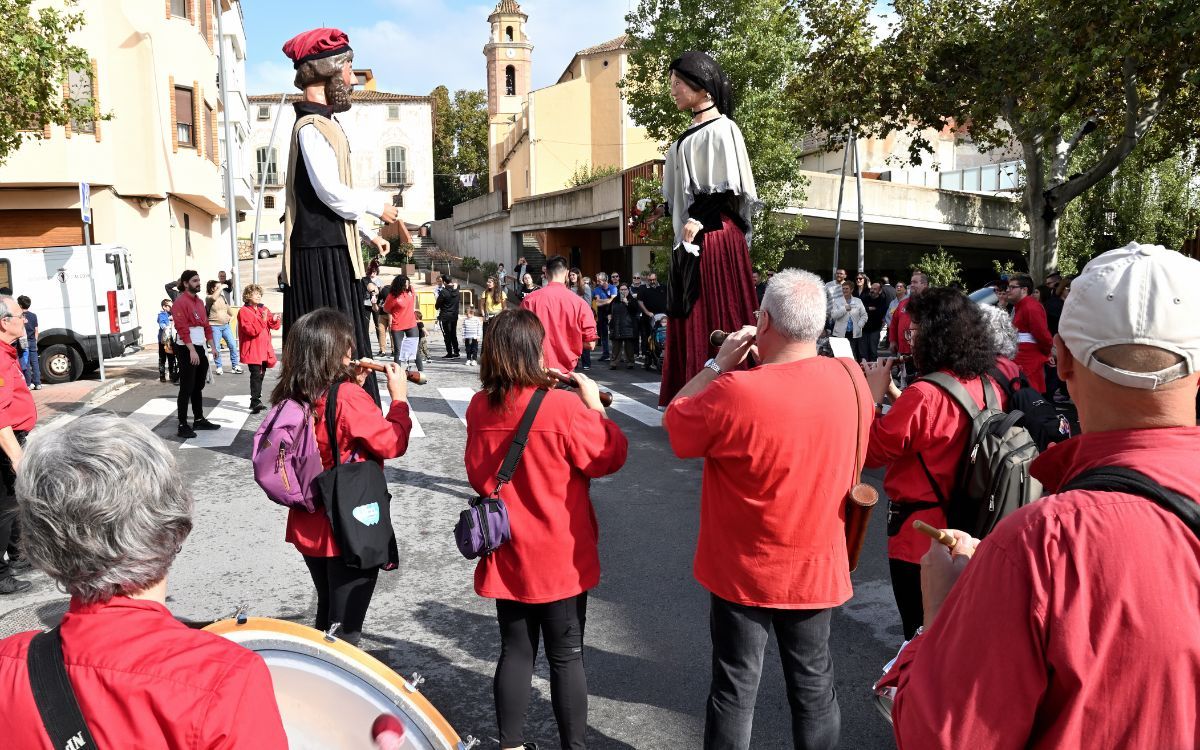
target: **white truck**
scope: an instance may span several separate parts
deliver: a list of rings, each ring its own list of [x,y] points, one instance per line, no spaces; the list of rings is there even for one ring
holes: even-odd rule
[[[31,311],[38,316],[40,361],[43,383],[60,383],[74,380],[98,368],[95,316],[93,310],[90,284],[94,287],[104,359],[121,356],[127,349],[140,344],[141,332],[131,280],[128,250],[118,244],[91,245],[93,269],[90,277],[85,246],[42,247],[0,250],[0,288],[9,288],[14,297],[25,295],[31,298]]]

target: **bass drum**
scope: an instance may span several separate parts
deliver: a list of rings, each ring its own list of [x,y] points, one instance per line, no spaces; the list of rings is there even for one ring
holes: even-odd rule
[[[372,750],[371,726],[382,713],[396,716],[405,728],[402,750],[466,750],[476,743],[470,737],[465,743],[442,716],[414,686],[372,656],[351,645],[305,626],[281,620],[254,618],[221,620],[203,628],[258,653],[268,666],[290,747],[294,750]]]

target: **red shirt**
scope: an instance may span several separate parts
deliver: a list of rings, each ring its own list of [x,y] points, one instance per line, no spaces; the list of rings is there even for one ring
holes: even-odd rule
[[[567,372],[574,370],[586,343],[597,340],[595,317],[589,305],[560,282],[551,282],[545,287],[526,296],[520,306],[534,313],[543,324],[546,334],[543,346],[545,366]]]
[[[887,679],[900,687],[893,713],[899,750],[948,748],[1031,749],[1117,748],[1135,750],[1196,748],[1200,742],[1200,540],[1172,514],[1145,498],[1118,493],[1075,491],[1046,497],[1005,518],[981,544],[928,631],[906,647]],[[1085,469],[1108,464],[1136,469],[1189,498],[1200,498],[1200,464],[1195,459],[1200,427],[1091,432],[1052,446],[1033,463],[1032,472],[1051,494]]]
[[[694,575],[701,585],[721,598],[738,604],[786,609],[813,609],[837,606],[852,597],[844,532],[844,500],[852,484],[857,441],[854,386],[842,365],[828,357],[812,357],[794,362],[762,365],[751,370],[723,373],[696,396],[673,399],[663,419],[674,453],[681,458],[704,458],[699,537],[694,562]],[[852,370],[865,398],[858,416],[865,430],[873,407],[861,370]]]
[[[14,430],[29,431],[34,428],[37,418],[36,406],[31,393],[26,383],[13,344],[0,341],[0,428],[10,427]]]
[[[403,455],[406,451],[412,424],[407,402],[393,401],[386,418],[365,390],[356,384],[347,382],[339,388],[337,403],[337,438],[343,462],[373,460],[378,462]],[[324,508],[319,506],[312,514],[296,507],[289,510],[285,540],[295,545],[300,554],[312,557],[336,557],[341,555]],[[317,416],[314,429],[323,467],[328,470],[334,464],[325,423],[325,400],[322,396],[312,408]]]
[[[964,410],[941,388],[931,383],[916,381],[904,390],[886,415],[876,417],[872,423],[866,465],[871,468],[886,466],[884,490],[892,503],[939,501],[916,455],[920,453],[931,474],[937,479],[944,497],[949,498],[970,436],[970,422]],[[915,511],[897,535],[888,538],[888,558],[917,564],[929,547],[929,539],[912,528],[912,520],[921,520],[938,528],[946,528],[946,517],[942,507]],[[980,378],[959,379],[981,408],[985,402]],[[1005,393],[989,378],[1002,406],[1006,403]]]
[[[240,361],[244,364],[263,365],[268,368],[273,367],[277,361],[275,351],[271,341],[270,331],[280,329],[280,323],[265,305],[255,305],[247,304],[237,314]]]
[[[384,310],[390,314],[390,330],[397,331],[406,331],[416,326],[415,309],[415,295],[412,291],[402,292],[397,296],[393,295],[387,297],[384,304]]]
[[[198,750],[257,748],[283,750],[288,746],[268,669],[260,656],[217,635],[191,629],[174,619],[165,607],[155,602],[117,597],[106,603],[85,604],[73,599],[60,627],[67,671],[86,723],[100,748],[164,748]],[[27,651],[34,632],[22,632],[0,642],[0,743],[5,749],[52,750],[33,697],[27,671]]]
[[[599,583],[598,525],[589,496],[590,480],[617,472],[626,462],[628,440],[615,423],[586,407],[574,392],[553,389],[546,395],[535,418],[522,459],[510,482],[500,492],[508,508],[513,539],[477,564],[474,580],[476,593],[484,597],[534,603],[558,601],[589,590]],[[497,475],[534,389],[525,387],[512,395],[509,410],[495,410],[488,404],[486,392],[477,392],[468,406],[465,463],[468,479],[476,492],[484,496],[495,489]]]
[[[171,313],[177,334],[177,340],[190,346],[194,343],[191,337],[191,327],[202,327],[204,331],[205,342],[212,340],[213,335],[204,300],[189,293],[182,293],[173,303]]]
[[[1044,307],[1034,298],[1027,296],[1015,305],[1012,322],[1018,333],[1018,350],[1014,359],[1027,376],[1032,387],[1040,393],[1045,391],[1045,379],[1043,366],[1048,361],[1053,343],[1053,338],[1049,331]]]
[[[909,329],[911,317],[907,311],[907,306],[911,299],[911,295],[900,301],[893,315],[888,328],[888,339],[893,351],[899,354],[911,354],[912,350],[910,341],[905,338],[906,331]]]

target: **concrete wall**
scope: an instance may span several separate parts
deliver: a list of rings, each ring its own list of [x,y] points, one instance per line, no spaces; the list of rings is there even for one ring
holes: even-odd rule
[[[439,245],[461,257],[474,256],[482,262],[490,260],[511,267],[516,257],[510,214],[504,207],[500,193],[494,191],[454,207],[453,220],[453,240],[444,245],[441,239],[448,235],[445,225],[446,220],[434,224],[434,239]]]
[[[615,220],[618,227],[622,209],[622,179],[620,174],[579,188],[536,196],[513,204],[512,209],[512,224],[516,231],[532,231],[540,229],[577,226]]]

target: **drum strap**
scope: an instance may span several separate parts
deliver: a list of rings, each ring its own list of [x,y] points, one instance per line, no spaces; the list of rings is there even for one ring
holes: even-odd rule
[[[60,631],[57,627],[50,631],[37,634],[31,641],[27,656],[27,666],[32,693],[44,726],[52,742],[53,747],[63,750],[90,750],[98,747],[86,723],[66,670]]]

